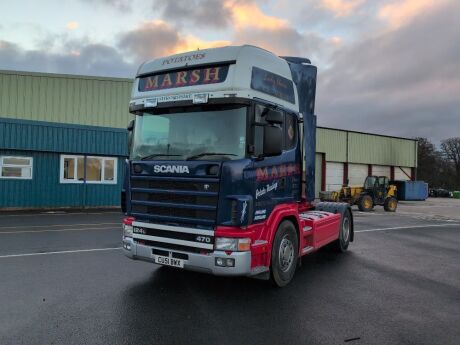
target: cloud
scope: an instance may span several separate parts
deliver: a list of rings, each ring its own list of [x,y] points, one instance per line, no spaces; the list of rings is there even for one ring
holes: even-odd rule
[[[334,56],[331,69],[320,71],[317,108],[319,123],[323,125],[412,137],[425,136],[439,140],[446,137],[458,135],[460,128],[460,100],[458,96],[460,92],[460,46],[451,43],[460,41],[460,25],[457,14],[460,10],[460,3],[453,3],[438,8],[427,15],[414,18],[411,24],[356,43],[344,48]]]
[[[74,30],[78,28],[79,26],[78,22],[74,21],[73,21],[66,23],[66,28],[69,30]]]
[[[243,28],[252,27],[260,29],[283,29],[287,27],[288,23],[286,20],[273,16],[268,15],[263,12],[255,2],[231,1],[227,1],[225,5],[231,13],[234,26],[237,30]]]
[[[91,5],[99,3],[100,4],[112,7],[122,12],[131,11],[132,9],[132,0],[80,0],[82,1],[90,4]]]
[[[319,6],[333,13],[336,17],[340,17],[349,16],[354,10],[365,2],[365,0],[321,0]]]
[[[289,27],[275,29],[277,30],[268,29],[250,28],[242,29],[236,32],[233,43],[236,44],[252,44],[268,50],[280,56],[287,55],[306,57],[316,62],[321,61],[327,61],[337,47],[339,38],[331,39],[326,39],[314,33],[301,33],[293,28]]]
[[[126,62],[119,52],[112,47],[100,44],[86,44],[82,42],[81,45],[64,53],[50,53],[45,50],[25,50],[13,43],[5,41],[0,41],[0,69],[56,73],[122,77],[133,77],[138,66]]]
[[[217,0],[176,0],[172,1],[156,0],[153,4],[155,10],[159,10],[163,18],[167,19],[179,26],[192,25],[196,27],[204,28],[208,27],[215,28],[225,28],[229,26],[231,22],[231,13],[228,7],[224,6],[224,2]]]
[[[209,48],[227,45],[231,42],[227,41],[208,41],[202,40],[191,35],[185,35],[181,34],[173,27],[162,21],[152,21],[144,24],[137,28],[122,34],[119,39],[118,44],[119,48],[128,54],[132,55],[137,63],[150,59],[170,55],[176,53],[192,50]]]
[[[432,10],[434,7],[442,5],[447,2],[443,0],[404,0],[402,1],[392,2],[388,4],[384,4],[380,9],[378,14],[380,18],[388,22],[390,26],[396,28],[409,22],[413,18],[418,15],[423,13],[427,13],[428,10]]]

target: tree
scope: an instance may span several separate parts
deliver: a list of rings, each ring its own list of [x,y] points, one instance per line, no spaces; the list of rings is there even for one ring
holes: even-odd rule
[[[451,138],[441,141],[441,148],[445,158],[452,163],[455,171],[453,184],[455,188],[460,189],[460,137]]]
[[[439,171],[436,171],[440,164],[440,157],[439,153],[436,149],[435,145],[430,142],[427,138],[417,138],[418,142],[418,161],[417,178],[426,182],[432,187],[439,187],[442,185],[439,173]]]

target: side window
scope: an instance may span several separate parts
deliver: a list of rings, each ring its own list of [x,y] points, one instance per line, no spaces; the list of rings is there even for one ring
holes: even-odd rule
[[[11,179],[32,179],[33,165],[33,157],[13,156],[2,156],[0,159],[0,178]]]
[[[86,166],[85,163],[85,156],[81,156],[61,155],[60,172],[60,183],[84,183],[117,184],[117,158],[111,157],[106,157],[86,156]],[[86,175],[86,181],[85,178],[85,173]]]
[[[258,104],[255,107],[254,121],[256,124],[254,127],[254,152],[255,156],[260,156],[263,152],[263,136],[264,130],[263,126],[268,124],[265,119],[265,115],[267,114],[267,110],[271,108]],[[282,130],[284,127],[284,123],[279,125]]]
[[[295,116],[291,114],[286,114],[285,119],[284,133],[285,141],[284,149],[289,150],[295,148],[297,141],[297,122]]]
[[[260,104],[257,104],[255,107],[254,122],[263,126],[254,126],[254,153],[257,157],[263,153],[264,141],[264,129],[263,125],[268,124],[265,118],[266,113],[267,115],[267,110],[272,108],[270,108]],[[283,124],[278,125],[282,130],[284,127],[284,122]]]

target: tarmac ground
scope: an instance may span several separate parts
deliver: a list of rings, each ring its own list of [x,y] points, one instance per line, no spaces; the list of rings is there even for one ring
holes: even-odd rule
[[[293,281],[286,287],[279,290],[265,281],[245,278],[224,278],[163,267],[127,259],[121,252],[121,213],[114,211],[61,212],[51,213],[0,213],[0,344],[287,344],[459,344],[460,334],[460,200],[438,198],[420,202],[401,202],[396,213],[386,213],[381,206],[369,213],[355,212],[355,240],[343,255],[325,249],[304,257]]]

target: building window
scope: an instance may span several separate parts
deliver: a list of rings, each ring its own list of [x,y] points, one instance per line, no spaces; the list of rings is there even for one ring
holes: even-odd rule
[[[32,179],[33,169],[33,157],[11,156],[0,156],[0,178],[11,179]]]
[[[61,183],[82,183],[86,181],[86,183],[115,184],[117,183],[117,158],[107,157],[62,155],[61,157],[60,180]]]

